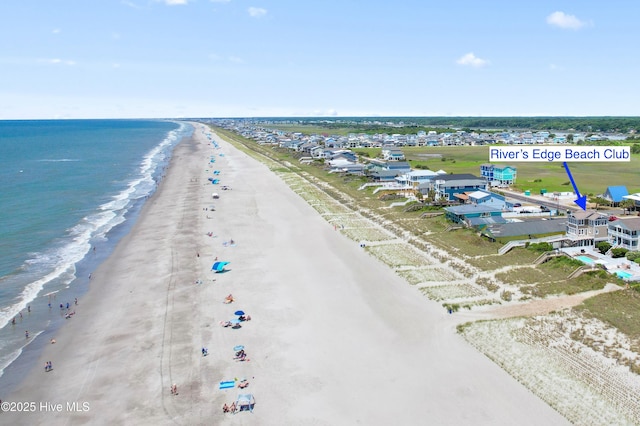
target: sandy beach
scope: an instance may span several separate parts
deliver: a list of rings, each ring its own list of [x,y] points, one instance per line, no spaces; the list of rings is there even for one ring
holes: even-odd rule
[[[1,413],[2,423],[63,425],[102,424],[210,425],[220,424],[299,425],[384,425],[394,423],[480,425],[565,425],[569,422],[455,333],[458,320],[330,225],[265,166],[216,137],[221,149],[214,149],[205,135],[211,131],[197,123],[193,137],[177,145],[164,181],[145,206],[133,230],[118,245],[112,255],[92,275],[91,288],[75,308],[76,313],[43,351],[38,367],[29,373],[16,391],[2,400],[35,403],[32,412]],[[221,407],[236,400],[238,394],[253,394],[255,401],[253,412],[223,413]],[[220,326],[220,321],[235,319],[234,311],[243,310],[252,317],[237,329]],[[247,379],[247,388],[219,389],[219,382]],[[215,258],[229,262],[224,273],[215,274],[210,270]],[[234,346],[243,344],[249,361],[234,360]],[[226,192],[206,179],[219,169],[220,184],[232,187]],[[54,370],[45,373],[44,363],[51,360]],[[171,395],[171,384],[177,385],[178,395]],[[230,292],[235,302],[222,303]],[[201,348],[208,348],[208,356],[202,356]],[[213,191],[221,196],[212,200]]]

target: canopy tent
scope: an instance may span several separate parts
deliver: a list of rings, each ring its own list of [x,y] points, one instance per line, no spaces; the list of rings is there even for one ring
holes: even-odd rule
[[[220,173],[220,171],[218,170],[214,170],[213,174],[215,175],[219,175]]]
[[[237,411],[238,412],[244,411],[248,411],[252,412],[255,404],[255,397],[251,394],[239,394],[236,401]]]
[[[212,266],[211,270],[216,271],[214,272],[218,273],[223,271],[225,266],[231,262],[222,261],[224,262],[215,262]]]

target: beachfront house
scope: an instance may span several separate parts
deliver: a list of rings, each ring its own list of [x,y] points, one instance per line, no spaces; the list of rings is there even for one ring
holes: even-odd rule
[[[396,178],[399,184],[411,186],[415,189],[418,189],[419,186],[428,182],[432,182],[435,177],[439,175],[445,174],[447,173],[441,170],[436,172],[429,170],[412,170]]]
[[[570,213],[567,218],[566,227],[566,235],[567,239],[566,244],[572,247],[593,247],[600,242],[608,240],[608,216],[593,210],[577,210]]]
[[[485,178],[475,176],[471,174],[451,174],[437,176],[434,180],[433,190],[435,191],[436,200],[444,200],[449,201],[458,199],[454,195],[481,190],[488,191],[488,184]]]
[[[636,251],[639,249],[640,230],[640,217],[632,217],[630,218],[622,218],[608,222],[608,235],[609,243],[614,247],[627,248],[625,249]]]
[[[468,204],[465,205],[445,207],[445,217],[449,220],[455,223],[464,225],[468,227],[481,227],[495,223],[504,223],[507,221],[502,216],[502,210],[491,206]]]
[[[481,165],[480,168],[481,176],[485,178],[491,186],[509,186],[515,184],[517,173],[517,169],[512,166],[487,163]]]

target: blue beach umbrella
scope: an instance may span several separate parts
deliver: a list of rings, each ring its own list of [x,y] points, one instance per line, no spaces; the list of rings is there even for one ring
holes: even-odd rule
[[[219,184],[219,179],[214,179],[213,181],[212,179],[212,184]]]
[[[215,271],[216,273],[221,272],[223,271],[225,266],[231,262],[222,261],[224,262],[215,262],[212,266],[211,270]]]
[[[242,345],[236,345],[238,346],[234,346],[233,350],[235,351],[239,351],[244,349],[244,346]]]
[[[214,170],[213,174],[215,175],[219,175],[220,173],[220,171],[218,170]]]
[[[245,315],[245,312],[241,310],[239,310],[235,312],[234,315],[240,316]]]

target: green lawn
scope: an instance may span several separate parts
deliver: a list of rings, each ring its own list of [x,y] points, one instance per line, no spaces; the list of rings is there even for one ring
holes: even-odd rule
[[[618,162],[612,167],[612,163],[604,162],[594,162],[590,163],[576,162],[570,163],[570,170],[581,194],[602,194],[608,186],[625,185],[630,193],[640,192],[640,182],[638,178],[638,171],[640,167],[640,155],[633,154],[630,162]],[[415,169],[418,165],[425,166],[434,171],[442,169],[449,173],[469,173],[480,176],[480,164],[488,163],[489,153],[489,146],[453,146],[451,147],[406,147],[402,148],[408,161]],[[515,187],[523,191],[530,190],[534,193],[539,193],[540,189],[545,189],[549,192],[572,192],[573,188],[562,163],[519,162],[505,163],[517,167],[517,178]],[[442,158],[425,157],[424,154],[440,154]]]

